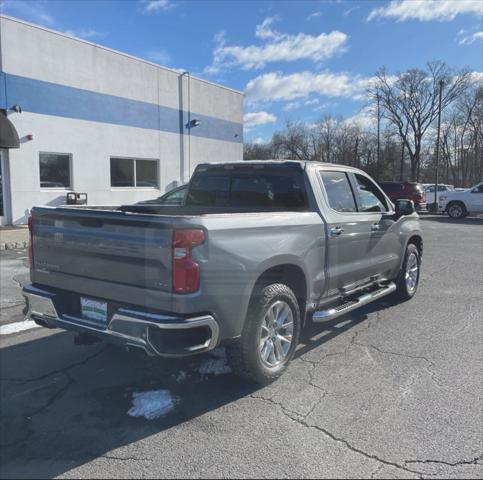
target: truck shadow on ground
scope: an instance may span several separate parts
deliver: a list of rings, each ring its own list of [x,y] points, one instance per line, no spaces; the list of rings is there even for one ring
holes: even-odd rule
[[[176,361],[150,358],[102,344],[84,347],[74,347],[72,332],[61,332],[1,349],[1,371],[0,478],[52,478],[100,457],[124,459],[122,447],[163,432],[236,401],[259,390],[257,386],[244,382],[232,374],[203,376],[199,372],[200,356]],[[336,337],[365,321],[370,313],[389,306],[388,302],[382,300],[343,317],[321,324],[309,324],[302,335],[296,358],[314,349],[321,348]],[[133,392],[168,388],[179,400],[175,410],[164,417],[152,421],[127,416]],[[279,381],[282,385],[291,378],[288,371]],[[180,371],[187,373],[183,382],[178,381]],[[177,454],[171,450],[165,454]],[[120,452],[108,453],[121,448]]]

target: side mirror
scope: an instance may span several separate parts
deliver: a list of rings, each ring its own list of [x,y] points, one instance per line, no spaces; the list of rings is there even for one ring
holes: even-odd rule
[[[394,201],[395,208],[395,212],[397,216],[410,215],[415,212],[415,209],[414,204],[412,200],[404,199],[398,199]]]

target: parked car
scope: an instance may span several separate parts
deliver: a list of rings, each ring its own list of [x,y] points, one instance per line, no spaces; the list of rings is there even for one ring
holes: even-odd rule
[[[473,214],[483,213],[483,182],[482,182],[467,190],[447,192],[443,195],[440,196],[439,208],[441,212],[445,212],[452,218],[457,219],[462,218],[468,215]]]
[[[423,242],[419,219],[412,202],[402,199],[392,203],[372,179],[361,170],[340,165],[288,161],[223,163],[198,165],[188,188],[185,204],[181,206],[143,204],[97,209],[86,207],[34,207],[29,224],[31,233],[30,268],[31,283],[22,288],[28,306],[28,317],[44,327],[74,330],[84,338],[86,334],[145,351],[149,355],[173,357],[206,352],[220,345],[226,346],[228,359],[235,373],[261,384],[271,382],[282,374],[293,357],[301,331],[309,321],[320,322],[328,321],[392,293],[401,300],[411,300],[418,288]]]
[[[379,185],[392,201],[399,199],[405,199],[412,200],[417,211],[421,211],[426,210],[427,206],[426,199],[426,195],[421,184],[412,182],[380,182]]]
[[[426,195],[426,199],[427,203],[434,203],[435,199],[434,200],[435,184],[422,184],[424,191]],[[441,195],[445,195],[445,192],[456,191],[453,185],[442,184],[438,184],[437,201],[439,204],[439,199]]]
[[[183,185],[176,188],[161,196],[154,199],[141,201],[137,204],[146,204],[169,205],[183,205],[185,201],[186,194],[188,189],[188,185]]]

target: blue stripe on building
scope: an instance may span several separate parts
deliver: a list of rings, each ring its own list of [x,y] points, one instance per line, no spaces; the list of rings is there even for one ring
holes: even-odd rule
[[[0,72],[0,108],[9,108],[18,103],[23,111],[47,115],[141,128],[156,130],[173,133],[187,133],[186,125],[188,113],[181,110],[149,103],[34,79]],[[213,139],[239,143],[243,141],[243,128],[241,124],[191,112],[191,118],[200,120],[200,125],[191,129],[191,135]]]

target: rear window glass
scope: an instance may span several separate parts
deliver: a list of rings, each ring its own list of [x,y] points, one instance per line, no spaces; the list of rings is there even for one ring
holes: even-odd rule
[[[195,174],[189,188],[186,205],[211,206],[227,206],[236,208],[251,207],[256,209],[281,210],[307,210],[308,206],[302,172],[265,173],[261,172],[253,173],[240,173],[235,171],[223,173],[213,173],[209,172]]]

